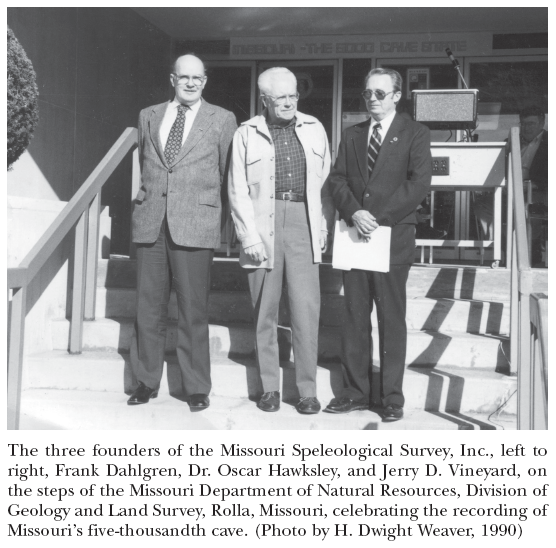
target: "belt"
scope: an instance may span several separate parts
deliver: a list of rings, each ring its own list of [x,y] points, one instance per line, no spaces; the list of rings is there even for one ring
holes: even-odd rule
[[[303,195],[291,192],[277,192],[275,193],[276,199],[287,201],[300,202],[304,202],[304,199],[305,200]]]

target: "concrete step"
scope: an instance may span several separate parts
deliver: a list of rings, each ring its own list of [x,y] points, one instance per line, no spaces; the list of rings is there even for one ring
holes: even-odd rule
[[[404,384],[406,399],[406,409],[425,410],[435,413],[457,415],[491,414],[502,408],[505,415],[514,415],[516,411],[516,378],[489,371],[438,366],[434,367],[410,367],[406,369]],[[61,351],[53,351],[26,358],[23,371],[23,386],[25,391],[56,390],[60,392],[101,393],[116,393],[120,402],[125,401],[123,393],[132,387],[129,366],[129,355],[112,352],[85,352],[78,356]],[[211,397],[257,400],[262,391],[255,360],[234,360],[218,358],[211,362],[212,389]],[[317,367],[317,394],[321,403],[325,404],[333,397],[339,395],[343,384],[340,364],[322,363]],[[292,363],[285,361],[282,365],[282,398],[288,402],[295,402],[298,397],[295,381],[295,370]],[[162,376],[160,396],[168,394],[168,375],[172,386],[180,386],[179,377],[174,376],[178,366],[176,356],[166,356],[167,373]],[[375,367],[373,374],[374,400],[379,401],[379,371]]]
[[[494,269],[483,267],[468,267],[424,265],[413,265],[410,271],[408,283],[408,298],[420,297],[494,301],[508,301],[510,293],[510,272],[504,268]],[[97,281],[99,286],[112,287],[136,287],[136,261],[128,259],[111,259],[109,260],[99,260]],[[236,259],[215,259],[211,272],[211,289],[221,291],[248,290],[246,270],[240,267]],[[342,272],[331,268],[331,264],[323,264],[320,269],[321,293],[342,294]],[[533,288],[535,292],[548,292],[548,269],[533,269]]]
[[[509,334],[509,303],[447,299],[412,298],[408,300],[406,317],[408,328],[413,330],[450,331],[476,333]],[[209,301],[209,321],[215,323],[239,322],[244,323],[252,322],[252,307],[249,293],[245,291],[211,291]],[[113,288],[97,287],[96,314],[97,318],[134,318],[136,313],[136,291],[132,288]],[[323,294],[321,300],[320,326],[339,326],[343,324],[344,310],[344,299],[343,295]],[[280,312],[280,322],[284,325],[290,325],[287,298],[283,297]],[[175,292],[172,291],[169,308],[169,318],[177,319],[177,305]],[[377,325],[376,310],[372,315],[373,325]]]
[[[132,259],[119,258],[117,259],[104,259],[98,261],[97,278],[97,285],[109,287],[125,287],[130,288],[136,286],[137,265],[136,260]],[[239,290],[243,291],[248,290],[247,274],[245,270],[241,268],[237,259],[215,259],[211,269],[211,289],[218,290]]]
[[[98,260],[97,281],[97,287],[126,288],[136,288],[136,277],[137,267],[136,260],[127,259]],[[211,290],[222,291],[248,291],[247,270],[241,267],[237,259],[231,259],[215,258],[211,268]],[[322,265],[320,275],[321,292],[337,294],[342,290],[342,271],[333,270],[330,265]]]
[[[443,365],[504,371],[508,368],[509,344],[508,339],[500,336],[449,332],[419,331],[408,331],[407,364],[412,365]],[[129,351],[133,321],[129,318],[109,319],[105,318],[90,322],[84,322],[83,350],[110,350]],[[248,357],[253,355],[254,344],[252,324],[229,323],[231,324],[209,324],[210,349],[212,358],[225,358]],[[341,335],[339,327],[321,327],[319,335],[319,361],[339,361],[341,346]],[[56,320],[52,322],[53,349],[67,350],[69,338],[69,320]],[[291,330],[282,326],[278,331],[281,359],[286,360],[291,359]],[[166,352],[173,353],[176,347],[176,321],[169,321],[166,342]],[[378,360],[378,345],[375,345],[375,360]]]
[[[492,418],[486,415],[439,413],[407,409],[403,420],[392,423],[383,423],[378,413],[371,411],[358,411],[345,415],[333,415],[322,412],[316,415],[299,415],[291,404],[284,404],[277,413],[264,413],[255,408],[255,404],[246,398],[241,399],[211,396],[211,407],[201,413],[191,413],[186,404],[166,394],[162,394],[147,405],[127,406],[125,395],[105,392],[89,392],[49,390],[40,389],[25,391],[22,395],[20,429],[25,430],[233,430],[384,430],[392,431],[407,430],[516,430],[516,418],[503,416]]]

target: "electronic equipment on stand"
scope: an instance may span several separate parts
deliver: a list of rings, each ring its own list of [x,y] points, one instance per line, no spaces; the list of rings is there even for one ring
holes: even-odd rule
[[[467,142],[477,141],[477,136],[473,136],[472,132],[477,126],[477,112],[478,90],[469,88],[461,72],[459,63],[450,49],[446,48],[446,52],[458,74],[465,89],[437,90],[412,90],[413,118],[433,129],[458,130],[464,130]]]
[[[468,88],[458,62],[448,47],[446,51],[463,84],[464,89],[439,90],[412,90],[413,118],[432,129],[450,130],[463,130],[465,137],[461,143],[431,143],[433,168],[432,190],[457,191],[455,203],[458,213],[454,233],[454,240],[432,239],[416,239],[417,246],[421,246],[421,261],[424,262],[424,248],[429,247],[429,260],[432,264],[433,247],[478,248],[482,265],[485,247],[493,249],[493,258],[492,267],[497,267],[501,259],[501,233],[502,189],[506,184],[505,143],[477,143],[477,136],[472,133],[477,127],[477,112],[478,90]],[[467,199],[474,192],[490,191],[494,193],[494,215],[492,240],[468,240],[469,203]],[[434,226],[434,191],[431,196],[431,226]]]
[[[456,69],[465,89],[469,89],[467,84],[461,71],[460,65],[458,60],[454,57],[452,52],[450,48],[446,48],[445,51],[447,55],[450,59],[455,69]],[[476,142],[478,139],[478,135],[472,135],[471,131],[469,128],[465,131],[467,132],[467,142]],[[474,128],[472,129],[476,129],[476,123]],[[476,118],[476,111],[475,113],[475,120]],[[476,104],[476,99],[475,100],[475,106]]]

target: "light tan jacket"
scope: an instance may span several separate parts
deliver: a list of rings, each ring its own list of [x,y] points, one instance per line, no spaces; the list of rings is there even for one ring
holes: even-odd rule
[[[232,155],[228,177],[228,190],[231,212],[238,238],[241,242],[240,265],[247,268],[273,268],[274,264],[275,158],[275,148],[263,114],[242,123],[234,135]],[[321,263],[320,233],[331,230],[335,212],[331,198],[325,195],[321,200],[321,190],[330,170],[331,162],[327,136],[323,126],[316,118],[297,112],[296,116],[297,120],[295,130],[305,152],[307,171],[307,182],[306,189],[313,256],[314,263]],[[244,252],[244,248],[263,242],[268,259],[260,263],[253,262]]]

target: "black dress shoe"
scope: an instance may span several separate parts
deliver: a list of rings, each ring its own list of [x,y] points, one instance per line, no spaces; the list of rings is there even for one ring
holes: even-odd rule
[[[201,411],[209,407],[210,401],[208,395],[204,394],[194,394],[189,397],[188,402],[191,411],[194,412]]]
[[[358,400],[358,401],[345,397],[342,398],[333,398],[325,409],[324,411],[329,413],[340,414],[348,413],[355,410],[369,410],[369,403],[365,401]]]
[[[316,397],[301,397],[295,407],[299,414],[314,414],[318,413],[321,409],[321,405]]]
[[[268,412],[277,412],[280,408],[280,391],[274,391],[272,392],[265,392],[257,404],[257,407],[262,410]]]
[[[158,389],[152,389],[146,386],[146,385],[139,381],[139,385],[137,389],[131,395],[127,402],[128,405],[137,405],[144,404],[148,403],[150,399],[156,398],[158,394]]]
[[[383,415],[383,422],[393,422],[399,420],[403,418],[403,407],[397,404],[389,404],[384,408]]]

